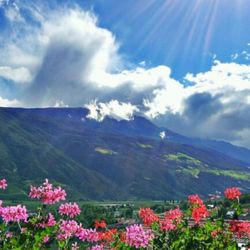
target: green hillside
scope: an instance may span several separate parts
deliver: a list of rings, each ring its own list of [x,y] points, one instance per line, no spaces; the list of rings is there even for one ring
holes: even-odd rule
[[[193,193],[207,194],[218,190],[220,191],[229,186],[241,186],[246,192],[250,187],[250,170],[247,164],[214,152],[200,149],[191,146],[164,141],[150,139],[143,137],[121,135],[112,132],[112,123],[104,129],[100,129],[100,124],[89,124],[81,121],[72,115],[58,115],[60,109],[55,109],[49,113],[40,113],[36,110],[25,112],[19,110],[5,109],[0,109],[0,176],[8,179],[10,188],[6,195],[13,198],[25,199],[29,184],[40,183],[45,177],[65,187],[71,197],[85,199],[115,199],[119,200],[130,199],[166,199],[181,198],[188,194]]]

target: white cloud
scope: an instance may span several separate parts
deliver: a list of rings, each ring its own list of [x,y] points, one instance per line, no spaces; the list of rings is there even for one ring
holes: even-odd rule
[[[177,81],[170,78],[165,81],[165,88],[157,88],[153,91],[154,97],[151,99],[144,99],[144,106],[148,109],[146,113],[147,117],[155,118],[160,115],[168,113],[176,114],[177,113],[182,114],[185,108],[185,100],[194,94],[203,93],[208,93],[213,96],[218,95],[223,95],[220,100],[221,102],[226,104],[232,100],[234,101],[232,92],[237,91],[239,92],[250,91],[250,65],[239,64],[235,63],[222,63],[216,60],[210,71],[205,72],[194,75],[189,73],[185,76],[185,80],[194,84],[185,87]]]
[[[218,61],[215,61],[215,65],[211,69],[211,70],[206,72],[197,74],[198,75],[188,74],[186,75],[185,79],[191,82],[195,83],[195,85],[188,88],[190,91],[195,90],[195,92],[203,92],[207,91],[213,94],[224,92],[225,89],[234,89],[235,91],[239,91],[246,90],[250,89],[249,83],[250,81],[250,65],[241,64],[233,63],[222,63]]]
[[[103,119],[107,116],[111,117],[119,121],[120,120],[129,120],[133,119],[134,113],[139,111],[138,108],[130,103],[126,103],[120,102],[116,100],[111,100],[111,101],[107,103],[103,103],[101,102],[97,103],[96,101],[92,102],[89,104],[85,105],[86,109],[87,107],[90,111],[86,118],[93,119],[99,121],[103,121]]]
[[[161,139],[165,139],[166,138],[166,134],[165,131],[163,131],[159,133],[159,135]]]
[[[9,8],[5,8],[5,15],[9,21],[14,22],[23,22],[25,21],[24,18],[22,18],[21,14],[20,14],[18,6],[14,3],[12,3],[12,4],[7,7]]]
[[[96,98],[103,99],[103,95],[110,96],[105,101],[115,98],[120,98],[116,96],[121,94],[120,89],[125,87],[130,93],[126,94],[132,98],[138,93],[144,95],[145,91],[151,92],[154,89],[163,88],[170,84],[172,80],[170,76],[171,71],[169,67],[162,65],[147,69],[143,66],[145,62],[129,70],[125,67],[127,63],[118,52],[119,45],[114,36],[109,30],[99,27],[97,18],[92,13],[81,10],[77,8],[71,9],[59,9],[55,11],[48,11],[43,18],[38,18],[39,26],[34,26],[27,24],[23,29],[20,25],[20,31],[23,35],[21,40],[18,27],[16,33],[10,41],[5,42],[2,51],[0,48],[0,64],[5,70],[18,69],[22,69],[23,79],[19,73],[17,77],[10,77],[5,71],[5,77],[13,81],[33,81],[27,95],[22,96],[29,97],[22,101],[28,106],[53,106],[59,99],[70,105],[78,105],[84,100],[87,102]]]
[[[250,52],[246,50],[245,50],[241,53],[243,57],[243,58],[248,61],[249,59],[250,61]]]
[[[43,22],[42,35],[44,43],[50,44],[54,42],[59,42],[63,38],[63,42],[69,45],[77,47],[80,49],[85,51],[86,49],[90,48],[94,45],[96,49],[91,60],[91,65],[93,69],[103,71],[108,70],[112,70],[116,62],[117,64],[117,51],[118,47],[115,42],[115,38],[109,30],[98,27],[97,18],[90,12],[83,11],[79,9],[71,9],[67,10],[60,10],[56,12],[50,13],[49,18]]]
[[[0,76],[18,83],[30,83],[23,86],[18,96],[23,96],[22,103],[27,106],[72,106],[77,106],[88,103],[96,98],[100,102],[93,102],[87,105],[90,110],[89,118],[102,121],[107,115],[119,120],[123,119],[130,120],[135,112],[139,112],[138,106],[144,115],[154,120],[162,118],[162,125],[169,127],[179,132],[199,136],[220,136],[225,139],[229,138],[222,129],[218,132],[219,123],[227,127],[231,134],[236,135],[236,128],[229,128],[229,116],[235,117],[236,106],[244,114],[242,107],[249,109],[250,73],[250,65],[240,64],[235,62],[225,63],[216,60],[216,55],[212,56],[215,62],[209,71],[196,74],[189,73],[184,77],[185,85],[171,77],[171,69],[164,65],[155,66],[150,68],[146,67],[147,63],[143,61],[137,65],[130,65],[119,52],[119,45],[113,33],[106,29],[99,27],[97,18],[90,12],[83,11],[77,7],[64,9],[51,10],[28,7],[33,19],[39,24],[34,26],[30,23],[20,24],[14,20],[13,33],[10,37],[1,37],[0,60]],[[209,108],[200,103],[196,104],[197,97],[205,100],[207,105],[212,105],[213,112],[209,112]],[[237,128],[241,136],[248,131],[249,124],[247,128]],[[247,122],[239,120],[239,124],[247,124]],[[245,119],[242,114],[236,119]],[[238,55],[247,57],[247,53]],[[236,55],[231,56],[236,60]],[[196,106],[197,110],[191,111]],[[218,111],[214,108],[218,107]]]
[[[11,22],[24,22],[24,18],[21,16],[19,8],[15,2],[14,1],[6,0],[0,0],[0,8],[3,8],[3,12],[4,12],[6,18]]]
[[[146,66],[146,61],[141,61],[139,64],[139,66],[144,67]]]
[[[239,54],[237,53],[233,54],[232,53],[231,58],[232,60],[236,60],[239,56]]]
[[[0,66],[0,77],[2,77],[8,80],[14,81],[14,82],[23,84],[31,81],[31,75],[28,69],[24,67],[17,68],[13,68],[6,66]]]
[[[15,99],[13,100],[3,99],[5,98],[0,97],[0,107],[20,107],[22,105],[21,102]]]
[[[55,108],[59,108],[60,106],[60,108],[64,107],[68,107],[70,106],[66,104],[61,100],[59,101],[57,101],[54,105]]]
[[[13,44],[15,43],[11,42],[5,45],[3,50],[0,50],[0,64],[5,66],[14,67],[25,67],[29,69],[30,71],[34,71],[34,67],[35,69],[39,64],[41,59],[36,55],[35,51],[29,51],[24,48],[21,48],[24,46],[17,44]]]
[[[148,117],[152,118],[156,118],[157,116],[162,115],[168,113],[177,113],[182,111],[183,107],[182,102],[185,96],[184,88],[183,85],[173,79],[169,78],[164,80],[164,85],[166,85],[162,88],[155,88],[153,92],[154,97],[151,99],[144,99],[143,103],[146,108],[148,109],[145,113]]]
[[[140,92],[148,89],[154,87],[164,86],[170,78],[171,69],[166,66],[161,65],[153,68],[147,69],[141,67],[137,67],[131,70],[124,70],[118,73],[114,74],[108,72],[102,71],[94,71],[90,78],[91,81],[97,84],[98,87],[103,87],[116,88],[126,84],[130,86],[134,90]]]
[[[1,7],[6,4],[8,4],[9,1],[7,0],[0,0],[0,7]]]

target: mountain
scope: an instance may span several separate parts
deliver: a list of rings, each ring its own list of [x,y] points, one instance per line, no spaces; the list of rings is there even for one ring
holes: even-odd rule
[[[177,134],[165,128],[158,127],[143,117],[136,117],[130,121],[120,121],[107,117],[101,123],[87,118],[88,110],[83,108],[58,108],[36,109],[0,108],[0,178],[5,176],[10,184],[6,196],[10,199],[24,199],[30,184],[40,183],[45,178],[65,187],[71,197],[85,199],[114,199],[118,200],[131,199],[172,199],[181,198],[191,193],[197,193],[204,195],[217,191],[221,191],[227,186],[240,186],[243,191],[250,191],[250,185],[249,150],[220,142],[210,141],[206,144],[206,140],[188,138]],[[227,151],[227,147],[231,148],[235,154],[232,159]],[[162,140],[159,135],[163,130],[167,137]],[[247,152],[244,157],[240,158],[240,152]]]

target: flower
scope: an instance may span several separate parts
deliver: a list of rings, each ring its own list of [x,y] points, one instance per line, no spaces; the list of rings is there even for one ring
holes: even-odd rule
[[[236,233],[238,237],[240,237],[244,234],[250,235],[250,221],[238,221],[232,220],[234,221],[230,221],[230,230],[234,233]]]
[[[102,220],[98,221],[100,220],[95,220],[95,228],[105,228],[107,225],[105,220]]]
[[[76,203],[64,203],[66,204],[61,204],[59,208],[59,213],[62,215],[66,215],[70,217],[71,218],[72,218],[80,214],[81,212],[80,208],[79,207]]]
[[[90,250],[104,250],[104,247],[101,245],[97,245],[93,246],[87,249]]]
[[[73,243],[71,246],[71,250],[78,250],[80,248],[77,243],[78,242]]]
[[[130,246],[137,248],[141,248],[142,247],[146,248],[149,244],[149,242],[153,239],[154,235],[153,236],[152,230],[148,229],[149,230],[144,230],[142,226],[142,225],[135,224],[127,227],[126,228],[126,243]]]
[[[176,225],[172,222],[174,221],[165,218],[165,219],[160,222],[160,226],[161,230],[165,230],[167,231],[174,230],[176,229]]]
[[[27,232],[27,228],[23,227],[21,229],[21,234],[23,234]]]
[[[159,217],[155,214],[153,210],[149,208],[141,208],[139,211],[139,215],[143,222],[146,226],[150,226],[155,222],[159,221]]]
[[[121,242],[126,242],[126,232],[122,231],[122,233],[121,231],[119,237]]]
[[[241,193],[238,187],[230,187],[232,188],[227,188],[224,192],[226,198],[230,200],[238,199],[240,197]]]
[[[56,221],[54,217],[51,213],[48,213],[48,218],[46,224],[46,226],[50,227],[55,225],[56,223]]]
[[[171,220],[177,220],[175,221],[179,222],[183,214],[181,210],[178,208],[174,209],[172,209],[166,212],[165,214],[165,218]]]
[[[47,243],[50,239],[48,235],[46,235],[43,239],[43,243]]]
[[[51,227],[55,225],[56,225],[56,221],[53,215],[54,214],[48,213],[48,215],[45,222],[39,223],[38,222],[37,226],[43,228],[47,227]]]
[[[65,200],[66,194],[65,190],[64,190],[60,187],[54,188],[52,184],[49,183],[48,179],[45,179],[45,181],[42,186],[37,187],[31,186],[30,189],[29,197],[35,199],[39,199],[45,204],[54,204],[62,200]]]
[[[165,213],[165,219],[160,222],[160,226],[162,230],[167,230],[165,231],[174,230],[176,229],[176,224],[180,223],[181,218],[183,214],[181,210],[178,208],[170,210]]]
[[[202,200],[199,196],[200,195],[194,194],[193,195],[189,195],[188,198],[189,203],[193,204],[191,205],[196,205],[200,206],[203,205],[203,201]]]
[[[27,210],[25,206],[17,205],[18,206],[14,206],[2,207],[0,209],[0,213],[3,219],[6,223],[11,222],[18,222],[22,220],[26,222],[28,217],[28,215]]]
[[[111,229],[109,230],[104,232],[100,232],[99,235],[99,236],[102,241],[111,242],[113,240],[115,235],[116,235],[117,231],[117,229]]]
[[[76,235],[79,230],[81,226],[76,221],[72,220],[61,220],[60,223],[59,228],[59,232],[58,239],[61,240],[65,240],[72,237]]]
[[[97,229],[89,229],[79,228],[79,229],[76,234],[76,238],[77,236],[80,240],[85,241],[92,242],[96,242],[100,240],[100,237],[97,231],[95,230]]]
[[[7,183],[6,179],[2,179],[1,181],[0,179],[0,189],[6,189],[7,185]]]
[[[13,236],[13,232],[6,232],[6,238],[12,238]]]
[[[213,238],[217,236],[219,232],[218,230],[213,230],[211,233],[211,235]]]
[[[192,217],[197,225],[198,222],[199,223],[202,218],[206,218],[209,214],[209,213],[205,205],[200,205],[202,206],[193,208],[192,213]]]

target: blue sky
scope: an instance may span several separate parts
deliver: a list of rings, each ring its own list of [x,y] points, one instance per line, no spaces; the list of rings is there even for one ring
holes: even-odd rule
[[[112,0],[102,1],[104,0],[94,1],[84,1],[83,7],[92,8],[99,17],[100,25],[112,30],[122,44],[121,51],[127,55],[131,61],[135,62],[146,61],[153,65],[165,64],[171,67],[173,72],[174,77],[179,79],[184,76],[187,72],[197,73],[201,71],[208,70],[212,64],[213,55],[216,54],[221,61],[230,61],[232,54],[239,53],[245,50],[250,39],[250,27],[249,22],[250,2],[246,0],[191,0],[187,1],[179,0],[160,0],[154,1],[148,0],[138,0],[118,1]],[[245,62],[243,57],[238,59],[239,62]]]
[[[246,0],[130,0],[123,1],[113,0],[56,1],[0,0],[0,106],[42,107],[53,106],[87,106],[91,111],[89,118],[101,120],[107,115],[120,119],[131,119],[134,114],[140,114],[160,125],[189,136],[205,137],[229,141],[239,145],[250,147],[250,15],[250,2]]]

